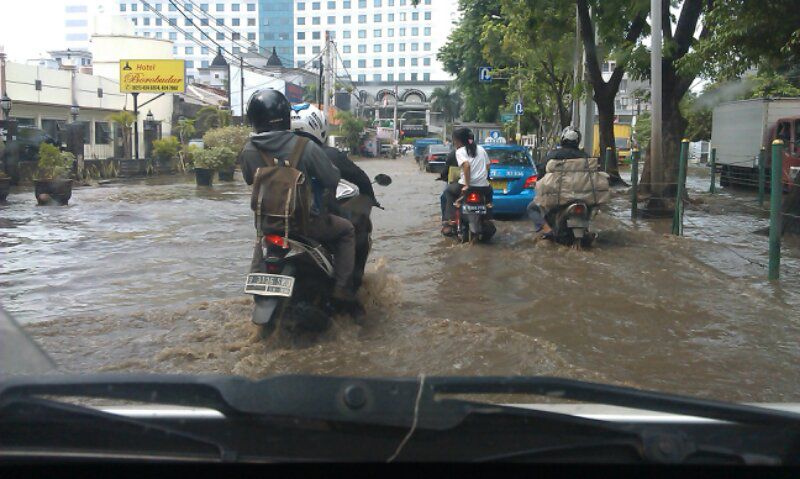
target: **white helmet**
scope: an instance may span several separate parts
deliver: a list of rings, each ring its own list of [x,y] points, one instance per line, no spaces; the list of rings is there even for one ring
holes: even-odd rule
[[[567,126],[562,130],[560,138],[560,143],[563,144],[567,142],[573,143],[577,146],[581,140],[581,133],[575,127],[571,126]]]
[[[296,133],[304,133],[324,145],[327,139],[327,120],[322,112],[314,105],[307,103],[292,106],[291,121],[291,130]]]

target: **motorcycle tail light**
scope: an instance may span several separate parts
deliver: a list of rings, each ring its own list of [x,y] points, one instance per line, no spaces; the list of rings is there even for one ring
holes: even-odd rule
[[[482,203],[482,199],[480,194],[476,192],[471,192],[469,193],[468,193],[465,200],[467,204],[478,204]]]
[[[269,234],[271,235],[265,235],[264,239],[267,245],[271,245],[279,247],[285,249],[289,249],[289,244],[283,236]]]
[[[524,188],[527,189],[531,189],[535,188],[535,184],[537,181],[538,177],[536,176],[531,176],[526,179],[526,180],[524,184]]]
[[[581,214],[585,214],[586,210],[585,206],[583,205],[577,204],[573,209],[573,213],[583,215]]]

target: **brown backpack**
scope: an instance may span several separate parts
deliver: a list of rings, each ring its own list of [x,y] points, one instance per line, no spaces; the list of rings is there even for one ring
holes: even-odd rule
[[[274,156],[257,149],[266,165],[259,167],[255,173],[251,198],[251,208],[255,214],[255,226],[260,233],[269,230],[282,230],[286,239],[290,230],[305,235],[311,201],[310,189],[304,174],[297,167],[308,139],[299,136],[288,159],[276,159]]]

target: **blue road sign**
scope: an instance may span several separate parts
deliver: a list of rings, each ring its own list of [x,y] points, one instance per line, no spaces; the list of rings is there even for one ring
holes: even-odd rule
[[[480,67],[479,70],[479,81],[482,82],[491,82],[492,80],[491,71],[492,73],[492,67]]]
[[[522,115],[524,112],[523,104],[520,102],[516,102],[514,108],[516,116],[517,115]]]

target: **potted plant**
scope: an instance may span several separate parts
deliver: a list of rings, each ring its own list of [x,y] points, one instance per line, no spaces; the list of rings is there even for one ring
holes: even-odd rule
[[[214,148],[207,148],[196,152],[193,159],[194,163],[194,168],[196,180],[198,186],[212,186],[213,178],[214,171],[219,170],[223,165],[223,157],[229,153],[225,147],[216,147]]]
[[[168,171],[171,169],[173,160],[177,157],[181,145],[176,137],[172,136],[153,141],[153,153],[155,160],[155,168],[159,173]]]
[[[218,175],[220,181],[233,181],[234,179],[235,166],[237,161],[237,154],[229,148],[222,146],[224,147],[218,147],[219,162]]]
[[[0,202],[5,201],[9,193],[11,180],[9,176],[7,176],[4,172],[0,171]]]
[[[75,158],[72,153],[59,151],[58,147],[45,143],[41,143],[39,150],[38,168],[34,182],[36,199],[39,205],[47,205],[55,203],[61,205],[67,205],[72,193],[72,180],[66,178],[67,173]]]
[[[236,155],[242,150],[249,139],[250,129],[244,126],[228,126],[221,128],[215,128],[208,131],[204,134],[203,139],[204,144],[206,148],[221,147],[225,147],[233,153],[234,157],[228,161],[224,161],[219,172],[220,181],[232,181],[236,164]]]

